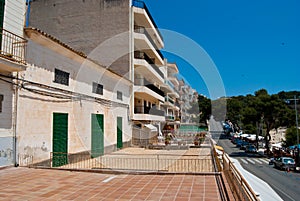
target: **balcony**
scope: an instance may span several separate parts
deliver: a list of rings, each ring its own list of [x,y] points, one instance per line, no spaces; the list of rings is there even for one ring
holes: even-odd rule
[[[169,121],[174,121],[175,119],[175,117],[171,115],[167,116],[166,115],[166,120]]]
[[[149,82],[145,79],[143,78],[139,79],[135,78],[134,89],[134,93],[138,95],[140,98],[147,99],[153,99],[153,98],[158,100],[162,102],[164,102],[164,97],[165,95],[163,91],[162,91],[154,85]]]
[[[157,109],[154,107],[140,106],[135,106],[134,108],[134,112],[133,119],[136,120],[154,121],[165,121],[165,112],[161,110]]]
[[[25,53],[27,42],[27,40],[15,34],[4,29],[0,29],[1,30],[0,37],[1,40],[0,41],[1,49],[0,56],[4,58],[8,59],[21,64],[26,64],[25,59]]]
[[[163,40],[163,39],[162,35],[158,29],[158,27],[155,22],[152,16],[149,11],[149,10],[144,2],[140,0],[133,0],[132,3],[133,6],[135,7],[144,9],[149,17],[153,25],[156,29],[161,39]]]
[[[5,59],[0,60],[0,72],[16,72],[20,71],[25,70],[25,66],[24,65],[26,64],[25,57],[26,50],[27,40],[15,34],[4,29],[0,29],[1,30],[0,37],[0,57],[5,58]]]
[[[137,59],[142,59],[146,61],[152,68],[160,77],[160,78],[164,79],[164,74],[160,71],[159,67],[155,65],[155,61],[154,59],[149,57],[146,53],[139,51],[135,51],[134,54],[134,58]]]
[[[172,98],[171,98],[167,96],[165,97],[165,101],[171,103],[173,106],[175,102]]]
[[[135,25],[134,28],[134,32],[137,33],[144,34],[150,42],[151,44],[154,48],[161,58],[163,60],[164,60],[164,56],[163,55],[156,44],[155,43],[151,36],[148,32],[146,28],[141,26]]]

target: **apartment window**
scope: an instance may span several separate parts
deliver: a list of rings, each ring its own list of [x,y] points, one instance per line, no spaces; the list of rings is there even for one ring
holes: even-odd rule
[[[119,100],[123,100],[122,96],[122,92],[118,91],[117,92],[117,99]]]
[[[0,114],[2,111],[2,106],[3,98],[4,96],[0,94]]]
[[[92,91],[94,93],[98,94],[103,95],[103,85],[93,82]]]
[[[69,73],[58,69],[55,69],[55,77],[54,82],[57,83],[69,86]]]
[[[0,28],[3,28],[3,22],[4,16],[5,4],[5,0],[0,0]]]

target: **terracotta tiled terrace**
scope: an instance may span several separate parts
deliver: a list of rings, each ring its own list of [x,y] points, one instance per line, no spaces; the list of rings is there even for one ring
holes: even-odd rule
[[[201,173],[176,174],[164,173],[159,174],[154,172],[138,174],[134,172],[123,172],[105,171],[93,172],[92,168],[88,172],[52,169],[40,169],[20,167],[16,168],[12,167],[0,169],[0,200],[43,200],[47,201],[62,200],[121,200],[131,200],[135,201],[142,200],[151,200],[155,201],[172,200],[179,200],[190,201],[194,200],[211,201],[217,201],[222,200],[217,183],[217,176],[212,171],[212,164],[209,162],[204,168]],[[212,157],[210,151],[206,148],[183,150],[152,150],[137,148],[128,148],[117,151],[118,154],[128,154],[133,155],[141,152],[144,156],[149,157],[154,154],[162,155],[171,153],[183,156],[198,155],[199,159]],[[223,176],[230,201],[234,199],[224,176]]]
[[[151,200],[155,201],[160,200],[197,200],[216,201],[221,200],[215,177],[212,175],[180,175],[176,174],[156,175],[101,174],[90,172],[75,172],[56,170],[43,169],[23,168],[8,168],[0,170],[0,200]]]

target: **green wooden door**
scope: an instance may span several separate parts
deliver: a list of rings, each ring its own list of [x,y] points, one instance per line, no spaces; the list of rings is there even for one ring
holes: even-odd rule
[[[91,157],[94,158],[104,154],[104,115],[102,114],[92,114],[91,123]]]
[[[68,162],[67,153],[68,155],[68,114],[64,113],[53,113],[53,148],[52,146],[53,154],[53,161],[52,166],[55,167],[61,166],[67,164]]]
[[[117,117],[117,148],[122,148],[123,146],[122,131],[122,117]]]

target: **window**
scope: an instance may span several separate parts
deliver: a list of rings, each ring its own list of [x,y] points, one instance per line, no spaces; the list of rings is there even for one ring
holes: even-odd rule
[[[5,4],[5,0],[0,0],[0,28],[3,28],[3,22],[4,16]]]
[[[93,82],[92,88],[92,92],[98,94],[103,95],[103,85]]]
[[[117,92],[117,98],[118,100],[122,100],[122,92],[118,91]]]
[[[0,114],[2,111],[2,107],[3,95],[0,94]]]
[[[55,69],[55,77],[54,82],[57,83],[69,86],[69,73],[58,69]]]

